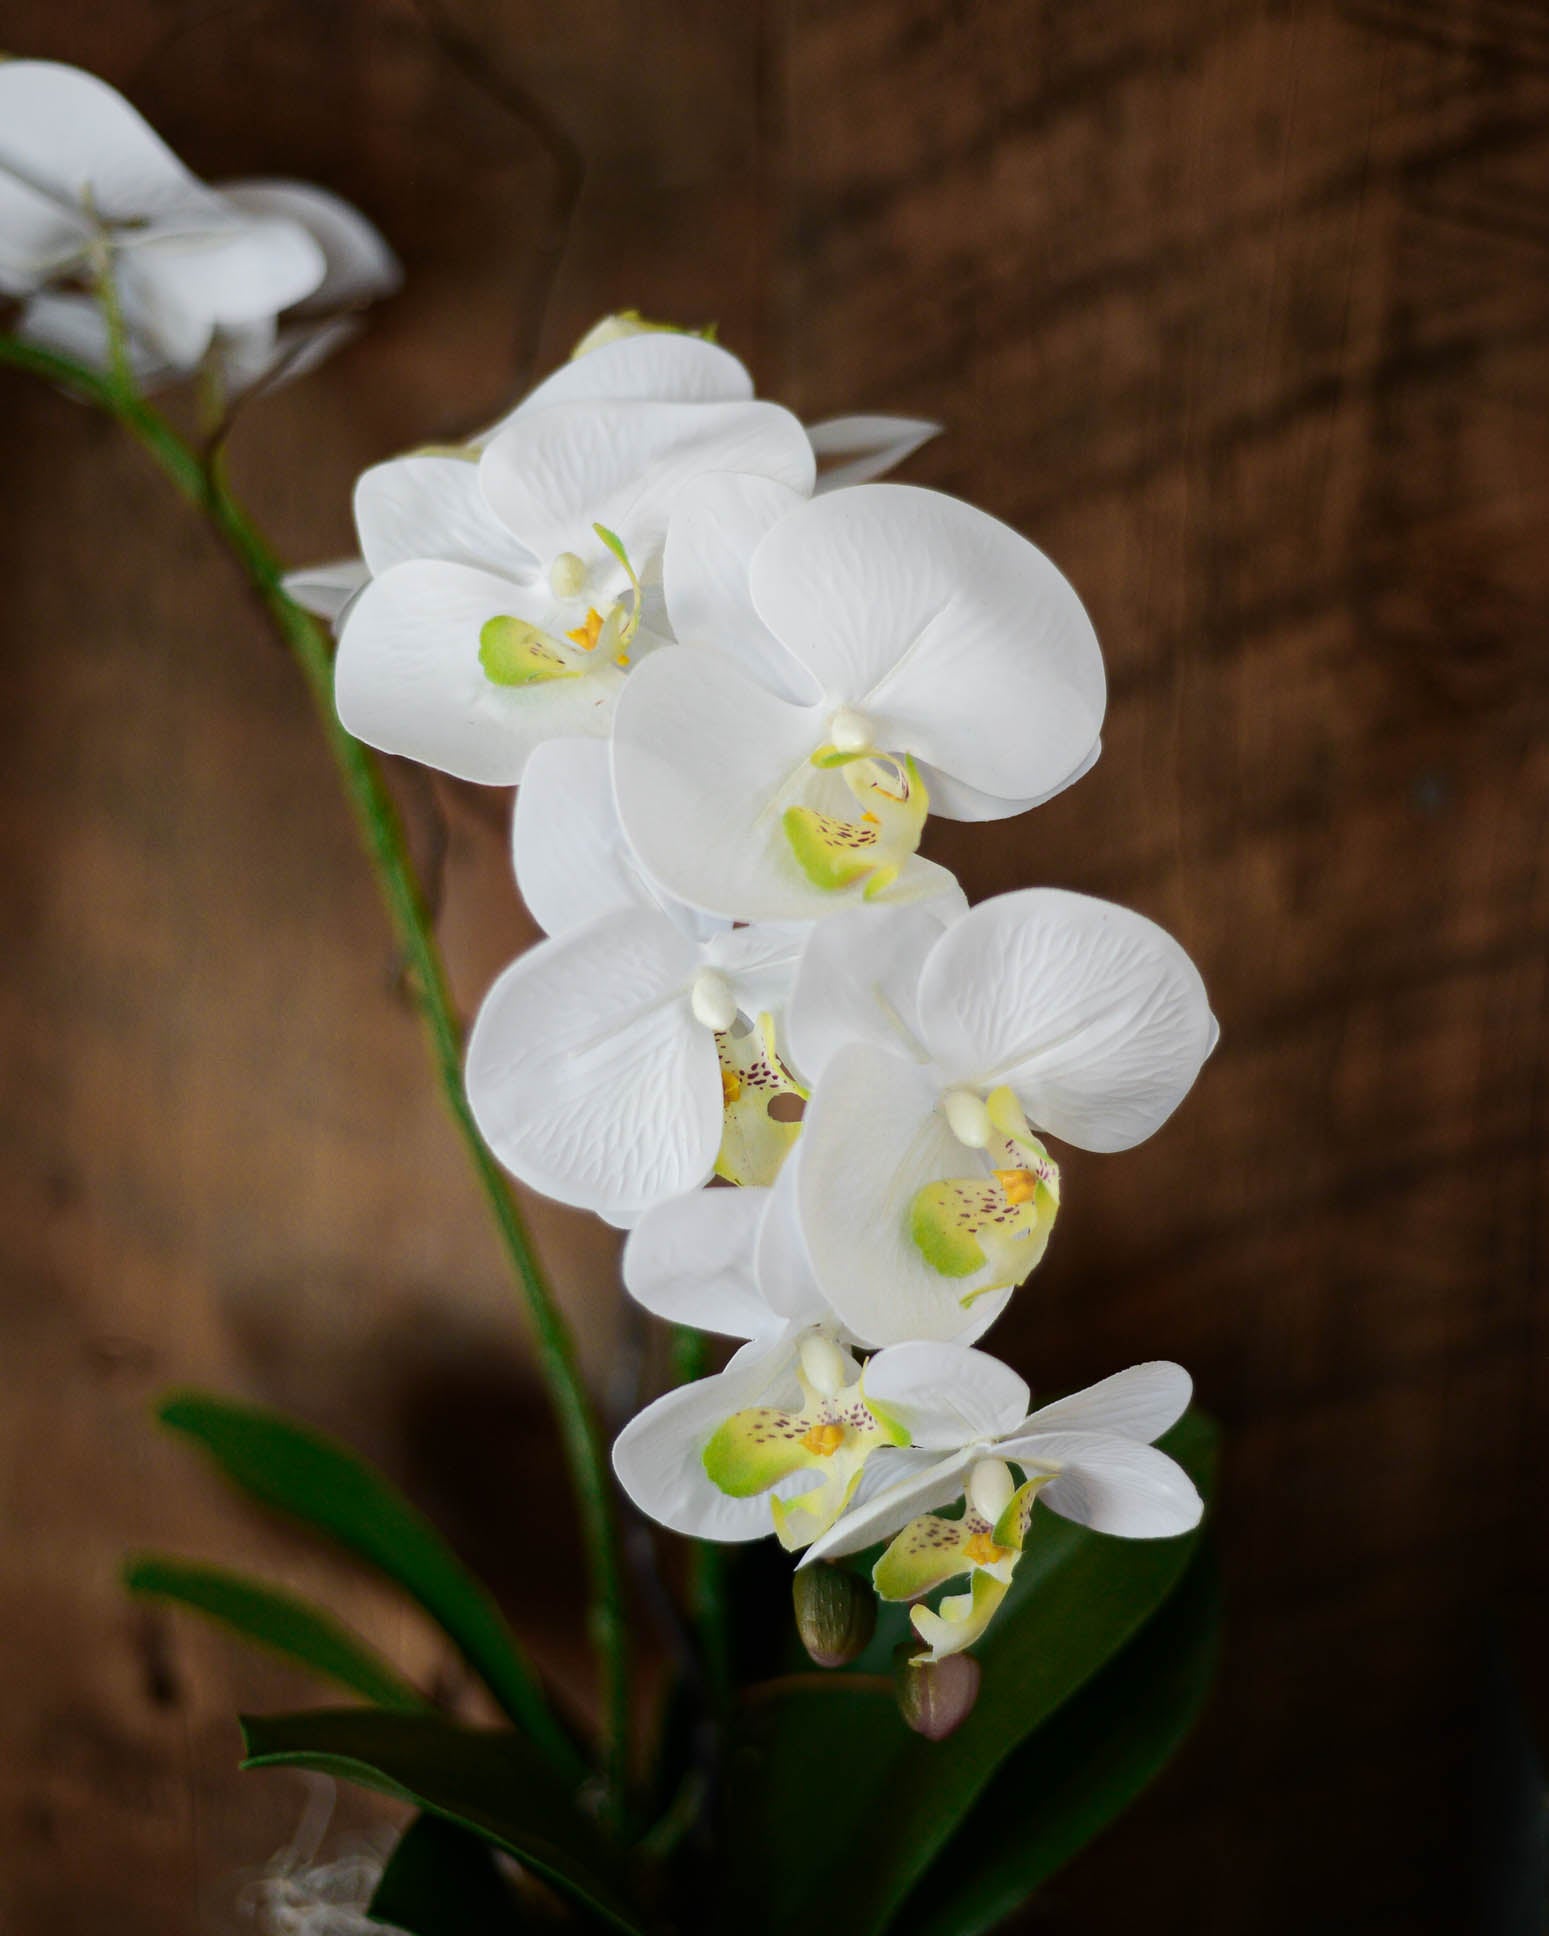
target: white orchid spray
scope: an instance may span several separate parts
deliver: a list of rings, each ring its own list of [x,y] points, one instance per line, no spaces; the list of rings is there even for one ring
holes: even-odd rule
[[[397,289],[402,270],[384,239],[357,210],[320,187],[265,179],[208,187],[193,176],[123,97],[89,73],[50,61],[0,61],[0,293],[23,299],[18,336],[103,372],[121,358],[141,389],[156,389],[207,366],[229,392],[300,375],[347,339],[365,306]]]
[[[599,1672],[596,1737],[583,1743],[488,1595],[381,1476],[329,1440],[259,1408],[176,1394],[159,1409],[241,1487],[307,1520],[387,1574],[440,1626],[508,1724],[460,1729],[361,1638],[283,1590],[153,1555],[130,1570],[135,1589],[200,1608],[346,1687],[365,1707],[248,1721],[249,1763],[336,1769],[418,1802],[389,1864],[372,1880],[371,1920],[440,1927],[444,1900],[479,1901],[505,1927],[513,1873],[547,1914],[559,1895],[590,1922],[640,1931],[707,1925],[700,1858],[713,1849],[723,1789],[775,1764],[768,1738],[741,1711],[780,1709],[800,1779],[808,1735],[836,1739],[805,1674],[778,1674],[735,1702],[737,1627],[713,1547],[772,1539],[787,1553],[801,1642],[823,1669],[851,1670],[850,1695],[897,1694],[877,1713],[839,1704],[860,1762],[890,1768],[907,1742],[969,1721],[982,1674],[1005,1715],[1033,1652],[1061,1701],[1097,1671],[1117,1672],[1132,1634],[1176,1587],[1201,1498],[1177,1459],[1187,1374],[1168,1362],[1134,1368],[1035,1409],[1028,1384],[980,1342],[1048,1251],[1065,1194],[1054,1147],[1124,1152],[1161,1128],[1201,1071],[1216,1026],[1198,970],[1169,934],[1132,911],[1035,885],[970,906],[952,873],[926,852],[932,814],[969,822],[1020,816],[1080,778],[1098,756],[1107,688],[1096,636],[1075,590],[1021,534],[955,497],[877,480],[936,426],[871,413],[811,427],[755,393],[748,369],[709,336],[647,322],[633,311],[602,321],[499,422],[466,441],[373,465],[356,484],[360,557],[286,576],[228,491],[209,436],[198,449],[146,399],[146,388],[180,374],[269,383],[316,360],[363,303],[394,286],[397,262],[364,218],[322,191],[282,182],[199,184],[117,94],[78,70],[0,62],[0,290],[18,312],[0,356],[107,412],[136,438],[234,553],[322,706],[324,730],[370,848],[455,1123],[531,1316],[576,1496]],[[699,1718],[682,1733],[721,1744],[685,1764],[664,1727],[644,1780],[635,1740],[625,1545],[610,1477],[607,1440],[507,1177],[622,1228],[628,1294],[690,1345],[691,1372],[635,1412],[612,1443],[611,1476],[646,1517],[697,1542],[695,1638],[668,1615]],[[516,787],[510,855],[541,939],[495,979],[464,1039],[432,921],[373,747],[468,781]],[[792,1860],[806,1789],[751,1806],[755,1847]],[[1062,1589],[1104,1583],[1042,1625],[1043,1553],[1095,1534]],[[907,1637],[895,1682],[859,1669],[879,1607]],[[962,1753],[984,1757],[940,1843],[1023,1734],[989,1730]],[[1102,1559],[1105,1541],[1178,1542],[1171,1569]],[[313,1907],[287,1874],[275,1918]],[[715,1370],[703,1342],[738,1346]]]
[[[624,1280],[638,1302],[675,1323],[745,1341],[724,1370],[659,1397],[616,1443],[616,1475],[642,1511],[680,1533],[722,1541],[774,1534],[787,1549],[849,1554],[858,1515],[912,1492],[923,1466],[934,1507],[943,1446],[974,1445],[966,1533],[910,1532],[987,1582],[915,1621],[930,1666],[976,1641],[1007,1589],[1038,1496],[1057,1511],[1079,1483],[1048,1464],[1009,1482],[1029,1404],[1022,1381],[973,1347],[1046,1253],[1061,1203],[1060,1168],[1045,1139],[1118,1152],[1154,1133],[1185,1096],[1215,1040],[1199,972],[1171,936],[1129,910],[1067,892],[1029,887],[971,909],[951,873],[919,852],[931,808],[972,821],[1023,813],[1080,776],[1097,756],[1104,703],[1102,656],[1076,593],[1036,547],[967,504],[916,488],[863,481],[814,496],[814,443],[716,344],[641,325],[608,327],[468,454],[399,459],[362,479],[356,509],[371,579],[344,618],[336,684],[345,721],[468,777],[519,782],[511,839],[517,883],[547,937],[497,978],[467,1044],[467,1098],[491,1150],[526,1185],[631,1229]],[[897,1553],[874,1581],[884,1599],[916,1580]],[[1134,1530],[1117,1510],[1100,1529]]]

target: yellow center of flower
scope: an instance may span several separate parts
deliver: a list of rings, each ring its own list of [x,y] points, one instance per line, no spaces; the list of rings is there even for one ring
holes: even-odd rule
[[[582,625],[566,632],[566,637],[588,652],[596,648],[604,622],[602,615],[593,607],[589,607]]]
[[[722,1065],[721,1074],[723,1097],[723,1107],[728,1106],[739,1099],[743,1091],[743,1084],[739,1076],[732,1070]]]
[[[963,1549],[967,1557],[977,1564],[987,1566],[996,1564],[1008,1556],[1012,1549],[1003,1547],[995,1543],[988,1533],[976,1530],[966,1542]]]
[[[832,1421],[812,1426],[803,1436],[801,1442],[807,1450],[821,1457],[830,1457],[840,1448],[845,1438],[845,1427]]]
[[[1008,1203],[1015,1208],[1034,1199],[1040,1180],[1033,1171],[1026,1169],[997,1169],[993,1173]]]

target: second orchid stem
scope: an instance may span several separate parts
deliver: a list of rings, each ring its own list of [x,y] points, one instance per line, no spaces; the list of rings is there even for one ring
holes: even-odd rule
[[[630,1699],[629,1647],[617,1513],[600,1425],[579,1368],[570,1329],[547,1283],[511,1185],[486,1146],[469,1109],[463,1082],[461,1033],[442,958],[396,810],[374,755],[342,728],[333,703],[332,647],[320,624],[286,595],[278,561],[223,481],[217,464],[203,460],[174,427],[135,392],[122,371],[117,380],[14,338],[0,337],[0,360],[60,384],[115,417],[153,456],[182,494],[205,516],[243,570],[308,686],[333,759],[357,819],[410,974],[443,1094],[492,1215],[500,1244],[522,1290],[537,1341],[540,1365],[561,1432],[589,1560],[593,1637],[600,1660],[603,1754],[609,1814],[617,1821],[624,1812],[629,1767]]]

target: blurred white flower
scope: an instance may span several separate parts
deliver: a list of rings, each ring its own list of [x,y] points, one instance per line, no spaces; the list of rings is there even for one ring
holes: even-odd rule
[[[286,379],[310,368],[347,336],[361,307],[397,288],[402,272],[386,242],[356,209],[318,187],[270,180],[207,187],[190,173],[132,107],[106,83],[79,69],[45,61],[0,62],[0,292],[24,299],[17,331],[26,339],[102,369],[111,365],[110,327],[97,291],[108,279],[122,317],[129,366],[143,386],[153,387],[178,379],[213,359],[229,389]]]

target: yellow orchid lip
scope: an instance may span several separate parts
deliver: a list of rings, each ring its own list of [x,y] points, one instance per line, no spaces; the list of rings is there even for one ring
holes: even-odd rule
[[[912,757],[880,753],[868,747],[849,748],[831,743],[817,749],[810,762],[821,769],[838,769],[862,810],[854,820],[801,805],[787,807],[781,823],[793,857],[809,882],[828,893],[865,882],[864,899],[873,900],[889,888],[918,849],[929,809],[929,794]]]

